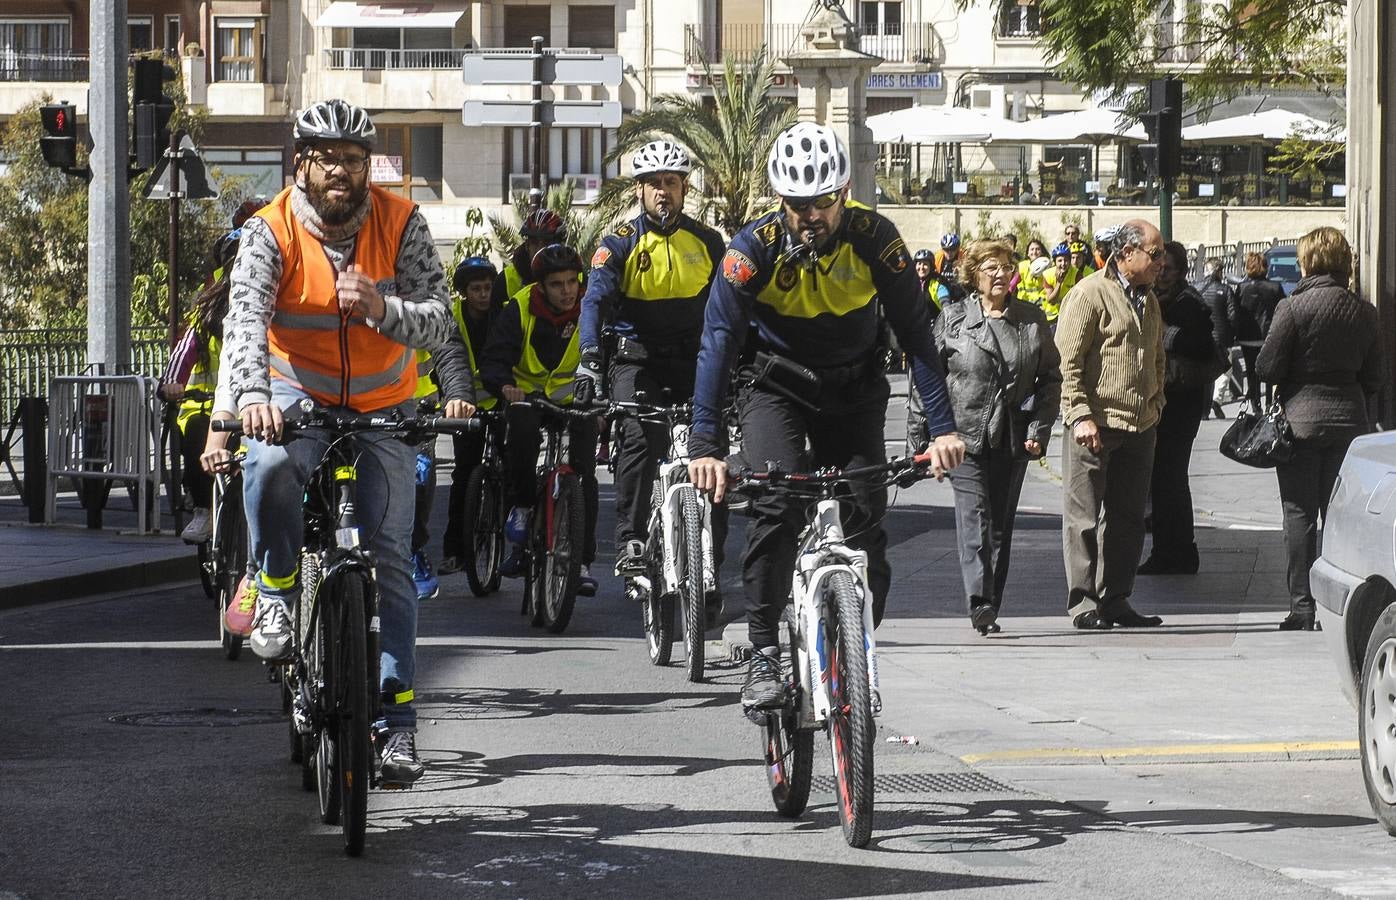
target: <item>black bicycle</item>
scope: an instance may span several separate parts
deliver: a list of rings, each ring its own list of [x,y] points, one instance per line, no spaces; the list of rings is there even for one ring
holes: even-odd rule
[[[242,463],[245,453],[239,449],[215,472],[212,509],[213,527],[209,541],[199,546],[201,566],[214,586],[218,609],[220,641],[225,657],[230,661],[239,659],[244,638],[227,630],[225,617],[235,595],[240,580],[246,572],[249,554],[247,529],[242,496]]]
[[[472,593],[476,596],[485,596],[498,590],[501,582],[500,568],[505,550],[504,524],[508,509],[503,490],[503,465],[500,444],[502,440],[503,416],[499,411],[481,409],[475,417],[486,431],[481,462],[475,466],[468,479],[461,513],[463,546],[468,550],[463,567]]]
[[[479,428],[476,421],[438,417],[348,416],[310,407],[299,420],[285,422],[284,437],[291,441],[304,432],[327,436],[330,443],[306,486],[301,602],[296,606],[297,647],[284,667],[282,680],[289,695],[292,720],[292,757],[313,773],[322,822],[342,827],[345,850],[351,857],[361,855],[364,846],[368,791],[384,785],[381,780],[379,744],[383,738],[373,727],[381,713],[380,677],[379,602],[372,554],[362,546],[355,494],[357,467],[354,436],[371,433],[388,434],[414,447],[429,435]],[[242,433],[239,421],[214,422],[215,430]]]

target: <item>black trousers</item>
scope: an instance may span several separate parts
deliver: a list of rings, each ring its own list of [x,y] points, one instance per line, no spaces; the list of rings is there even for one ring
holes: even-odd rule
[[[1197,388],[1170,388],[1165,390],[1165,405],[1158,425],[1150,483],[1152,502],[1152,557],[1160,562],[1195,565],[1198,557],[1195,541],[1193,508],[1189,479],[1189,470],[1192,448],[1202,420],[1210,409],[1211,394],[1207,387]]]
[[[1308,616],[1315,615],[1315,601],[1310,592],[1309,570],[1318,555],[1320,518],[1326,519],[1327,505],[1348,447],[1355,435],[1347,433],[1341,436],[1294,440],[1294,455],[1289,462],[1277,465],[1276,469],[1283,514],[1283,526],[1287,556],[1287,584],[1291,599],[1291,612]]]
[[[1004,448],[966,455],[964,462],[949,474],[954,494],[959,559],[968,609],[986,603],[999,610],[1008,573],[1013,530],[1019,498],[1028,460],[1016,458],[1010,449]]]
[[[213,479],[203,470],[200,460],[206,441],[209,428],[210,416],[199,414],[192,416],[187,420],[181,436],[182,484],[188,492],[196,508],[211,509],[213,489]]]
[[[889,392],[887,381],[881,376],[841,388],[825,387],[817,401],[819,413],[811,413],[786,399],[753,387],[744,388],[737,399],[743,438],[742,456],[754,470],[764,471],[773,463],[788,471],[803,471],[810,467],[875,465],[885,462],[884,424]],[[750,640],[756,648],[777,646],[779,621],[791,591],[798,538],[807,518],[804,504],[768,497],[753,505],[742,564]],[[868,552],[874,619],[880,621],[891,580],[882,521],[887,505],[887,489],[858,490],[854,504],[845,506],[844,525],[850,546]]]
[[[461,557],[469,555],[469,551],[463,544],[463,507],[469,477],[482,460],[487,436],[485,431],[453,435],[454,466],[448,500],[447,524],[443,536],[442,552],[444,557],[452,556]]]
[[[506,430],[504,462],[506,496],[515,507],[528,508],[534,506],[537,490],[537,461],[542,442],[540,411],[526,403],[510,404],[506,412]],[[596,548],[596,525],[599,502],[595,459],[598,432],[596,418],[570,420],[568,427],[569,439],[568,464],[580,477],[584,498],[585,513],[584,564],[589,565],[594,561]]]

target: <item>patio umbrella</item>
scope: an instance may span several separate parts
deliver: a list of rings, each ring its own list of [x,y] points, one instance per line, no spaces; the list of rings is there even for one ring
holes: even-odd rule
[[[902,143],[923,144],[946,143],[976,143],[990,140],[996,127],[1007,121],[967,109],[954,107],[915,106],[869,117],[865,122],[872,131],[875,143]]]
[[[1315,133],[1322,134],[1328,130],[1329,123],[1307,115],[1283,109],[1273,108],[1249,114],[1221,119],[1184,128],[1182,134],[1183,141],[1193,143],[1212,143],[1233,144],[1264,141],[1280,141],[1295,133]],[[1338,141],[1346,141],[1345,128],[1334,139]]]
[[[1144,129],[1138,122],[1121,124],[1118,112],[1100,107],[1049,116],[1023,122],[1006,122],[994,131],[993,140],[1014,143],[1090,143],[1098,145],[1103,142],[1116,139],[1143,141],[1148,139]]]

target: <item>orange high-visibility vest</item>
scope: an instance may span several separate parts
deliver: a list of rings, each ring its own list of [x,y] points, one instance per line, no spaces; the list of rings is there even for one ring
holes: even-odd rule
[[[256,215],[268,223],[284,260],[274,314],[267,330],[271,375],[298,386],[316,401],[329,406],[344,406],[361,413],[392,407],[413,397],[418,381],[413,350],[378,333],[358,318],[341,319],[336,288],[337,273],[319,242],[293,215],[289,186]],[[371,209],[356,238],[353,263],[376,284],[394,281],[402,234],[417,205],[375,186],[370,186]]]

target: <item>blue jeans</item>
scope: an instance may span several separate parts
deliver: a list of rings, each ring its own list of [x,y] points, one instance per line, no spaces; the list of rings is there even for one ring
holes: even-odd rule
[[[364,545],[374,555],[380,604],[381,671],[385,718],[391,730],[414,730],[417,716],[410,699],[415,671],[415,648],[418,610],[415,588],[411,579],[410,540],[413,525],[416,449],[396,438],[379,434],[366,434],[355,437],[359,454],[355,497]],[[304,488],[330,443],[322,433],[314,431],[280,446],[249,439],[244,474],[244,499],[253,556],[262,572],[273,581],[296,575],[303,539]],[[280,409],[288,410],[305,396],[298,390],[274,378],[271,399]],[[297,588],[278,591],[263,587],[262,595],[294,602]],[[405,415],[415,414],[415,403],[410,400],[397,408]],[[388,702],[405,693],[410,698],[401,703]]]

